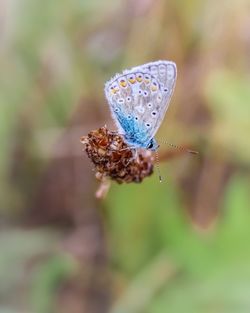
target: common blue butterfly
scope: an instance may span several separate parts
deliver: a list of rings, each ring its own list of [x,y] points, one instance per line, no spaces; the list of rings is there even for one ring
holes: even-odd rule
[[[112,115],[120,133],[124,136],[124,140],[129,146],[137,148],[143,148],[155,151],[158,147],[158,144],[154,137],[163,120],[175,87],[177,72],[176,63],[169,61],[157,61],[144,64],[122,72],[121,74],[117,74],[105,84],[105,92],[111,111]]]

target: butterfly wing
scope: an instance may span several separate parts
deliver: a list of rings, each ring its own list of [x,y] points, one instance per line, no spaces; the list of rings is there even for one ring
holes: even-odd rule
[[[119,130],[125,137],[130,144],[141,147],[146,147],[151,138],[155,135],[163,119],[169,104],[175,85],[177,73],[175,63],[168,61],[159,61],[148,63],[125,71],[121,74],[119,74],[106,83],[105,88],[105,93],[109,103],[112,115],[117,125]]]
[[[153,110],[157,111],[156,117],[151,109],[150,115],[147,113],[149,115],[147,120],[152,122],[153,128],[151,133],[152,137],[151,138],[155,135],[163,120],[170,103],[171,98],[174,91],[175,86],[177,77],[177,68],[175,63],[171,61],[158,61],[154,62],[151,62],[138,67],[133,68],[132,70],[136,70],[140,68],[149,72],[156,81],[159,87],[156,92],[151,90],[151,96],[152,102],[154,106]],[[150,116],[152,117],[150,120]]]

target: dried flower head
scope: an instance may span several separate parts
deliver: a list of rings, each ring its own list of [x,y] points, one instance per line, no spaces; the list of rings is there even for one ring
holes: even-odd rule
[[[88,135],[81,138],[81,142],[85,145],[85,150],[88,156],[94,164],[96,172],[96,178],[102,181],[104,178],[109,177],[119,183],[128,183],[133,182],[140,183],[145,177],[150,176],[153,172],[153,157],[151,151],[143,150],[139,150],[136,154],[135,150],[130,148],[124,141],[123,137],[115,132],[109,131],[105,125],[104,127],[91,131]]]

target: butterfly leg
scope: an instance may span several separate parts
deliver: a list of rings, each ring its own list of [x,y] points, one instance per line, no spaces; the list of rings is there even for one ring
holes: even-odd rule
[[[134,156],[136,161],[139,161],[139,158],[138,149],[134,148],[133,151],[134,149]]]

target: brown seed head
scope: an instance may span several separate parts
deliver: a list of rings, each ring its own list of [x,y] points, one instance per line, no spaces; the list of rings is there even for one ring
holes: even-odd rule
[[[136,156],[135,150],[130,148],[124,141],[123,137],[115,132],[109,131],[105,126],[95,130],[91,131],[88,135],[81,138],[81,142],[85,145],[85,150],[89,158],[91,159],[95,166],[96,174],[96,179],[102,180],[106,177],[109,177],[119,183],[141,182],[145,177],[150,176],[153,172],[153,157],[151,151],[143,150],[138,151]]]

